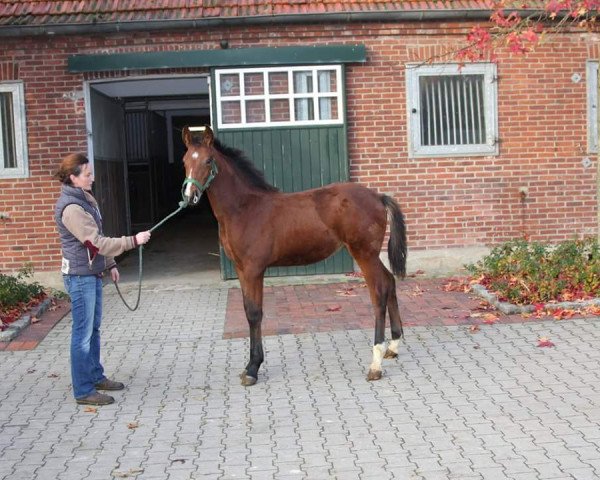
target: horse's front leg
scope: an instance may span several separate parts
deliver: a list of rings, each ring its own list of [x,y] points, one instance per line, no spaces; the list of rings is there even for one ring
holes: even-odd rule
[[[264,359],[261,325],[263,314],[262,303],[263,305],[263,283],[264,271],[257,275],[248,275],[238,271],[243,297],[244,308],[249,326],[250,338],[250,356],[249,361],[245,369],[240,375],[242,385],[247,386],[254,385],[257,381],[258,375],[258,371]]]

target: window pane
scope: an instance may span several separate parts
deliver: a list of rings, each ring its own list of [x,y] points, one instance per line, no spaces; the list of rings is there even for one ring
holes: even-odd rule
[[[240,95],[240,91],[239,74],[225,74],[220,76],[220,90],[221,96],[236,96]]]
[[[245,102],[246,110],[246,123],[263,123],[266,121],[265,110],[265,102],[262,100],[249,100]]]
[[[245,95],[264,95],[264,80],[263,73],[245,73],[244,76],[244,81]]]
[[[485,144],[486,130],[484,110],[484,75],[445,75],[443,76],[419,76],[419,85],[421,120],[421,144],[426,146]]]
[[[319,98],[319,120],[333,120],[338,119],[337,103],[336,98]]]
[[[312,98],[302,98],[295,100],[295,120],[314,120],[314,111],[313,102]]]
[[[290,120],[289,99],[274,99],[270,101],[270,116],[272,122],[286,122]]]
[[[323,93],[328,92],[337,92],[336,78],[335,71],[318,71],[318,91]]]
[[[241,123],[241,107],[239,101],[224,101],[221,103],[222,115],[222,120],[223,124],[236,124]]]
[[[0,92],[0,142],[2,151],[0,168],[16,168],[17,166],[14,124],[13,94],[9,92]]]
[[[299,67],[267,67],[263,68],[219,69],[215,72],[219,125],[228,128],[247,128],[273,123],[277,126],[299,124],[341,124],[343,120],[343,105],[341,77],[341,65],[309,66]]]
[[[294,93],[313,93],[312,75],[312,71],[299,71],[294,73]]]
[[[269,94],[288,94],[288,72],[269,72]]]

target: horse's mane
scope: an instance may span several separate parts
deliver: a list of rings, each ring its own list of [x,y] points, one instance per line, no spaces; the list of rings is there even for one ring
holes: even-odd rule
[[[250,161],[242,151],[232,147],[228,147],[215,138],[213,142],[214,148],[227,158],[231,160],[231,165],[253,186],[263,191],[272,192],[277,192],[279,189],[270,184],[265,180],[263,172],[257,169],[254,164]]]

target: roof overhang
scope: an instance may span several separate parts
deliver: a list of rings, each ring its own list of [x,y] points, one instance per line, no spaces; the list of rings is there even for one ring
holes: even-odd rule
[[[407,2],[407,9],[374,11],[323,12],[318,13],[261,15],[237,17],[211,17],[175,19],[127,20],[83,22],[68,15],[47,19],[47,15],[29,23],[9,23],[0,24],[0,37],[11,37],[51,35],[86,35],[143,31],[170,30],[189,30],[257,25],[266,26],[294,24],[315,24],[369,22],[430,21],[453,20],[488,20],[492,10],[488,8],[477,7],[467,8],[449,8],[445,9],[440,7],[420,9],[415,7],[411,2]]]
[[[358,63],[366,63],[366,49],[364,45],[326,45],[324,46],[309,46],[269,47],[211,50],[197,50],[141,52],[110,54],[81,54],[73,55],[68,58],[68,71],[74,73],[83,72],[116,71],[204,67],[287,65]]]

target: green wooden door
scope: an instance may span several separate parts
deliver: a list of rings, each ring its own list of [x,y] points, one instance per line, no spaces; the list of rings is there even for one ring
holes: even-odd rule
[[[284,192],[295,192],[349,179],[347,152],[346,130],[343,126],[332,126],[247,129],[234,130],[226,129],[217,132],[217,136],[222,143],[242,150],[264,173],[267,180]],[[305,266],[281,267],[271,267],[266,271],[266,276],[282,276],[341,273],[353,271],[353,260],[345,248],[321,262]],[[236,278],[235,269],[221,248],[221,270],[224,279]]]

